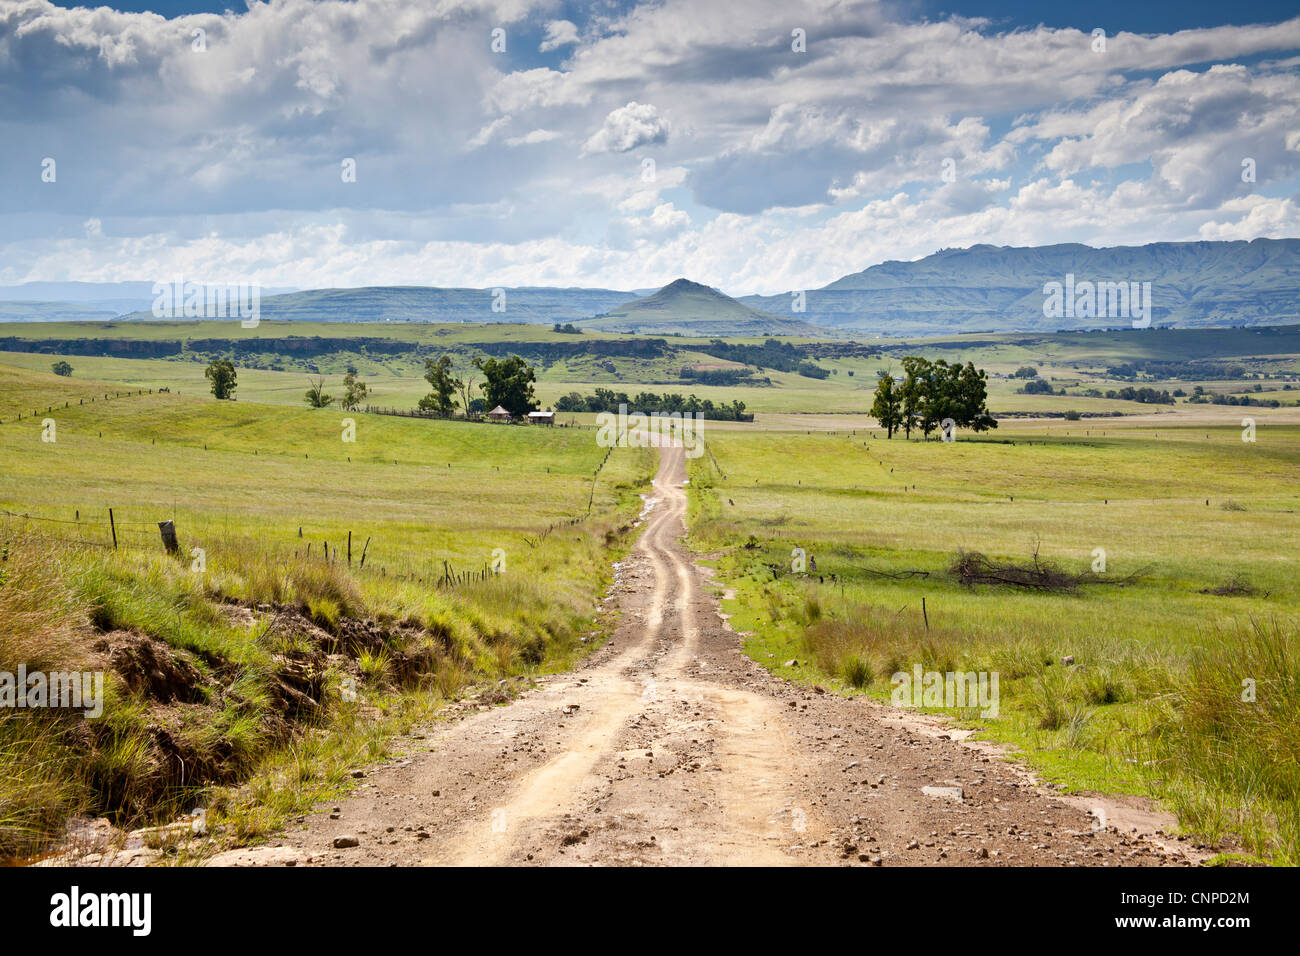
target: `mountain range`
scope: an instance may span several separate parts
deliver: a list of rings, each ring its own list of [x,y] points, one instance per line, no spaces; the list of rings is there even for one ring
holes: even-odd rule
[[[888,261],[806,293],[806,312],[793,312],[791,295],[743,297],[740,301],[764,311],[793,316],[826,328],[898,334],[959,331],[1048,331],[1129,325],[1127,317],[1052,318],[1044,315],[1044,285],[1068,281],[1151,282],[1153,306],[1151,324],[1196,327],[1275,324],[1300,321],[1300,239],[1259,239],[1248,241],[1163,242],[1134,247],[1095,248],[1078,244],[1025,247],[974,246],[966,249],[947,249],[913,262]]]
[[[971,331],[1046,331],[1129,326],[1128,315],[1044,315],[1045,287],[1048,283],[1150,283],[1152,326],[1202,327],[1300,323],[1300,239],[1258,239],[1250,241],[1161,242],[1141,246],[1095,248],[1079,244],[1026,247],[979,245],[964,249],[945,249],[913,262],[889,261],[843,277],[819,289],[735,299],[705,285],[681,278],[656,291],[537,287],[487,289],[392,286],[262,293],[261,318],[270,320],[572,323],[589,330],[688,335],[909,335]],[[151,283],[38,283],[0,288],[0,321],[47,321],[120,317],[123,321],[150,320]]]

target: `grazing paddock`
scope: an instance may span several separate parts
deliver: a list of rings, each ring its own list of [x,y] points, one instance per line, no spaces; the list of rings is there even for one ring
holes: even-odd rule
[[[1121,428],[1005,422],[994,434],[948,443],[874,439],[868,429],[830,433],[712,430],[706,435],[711,453],[692,464],[692,540],[737,593],[727,607],[751,654],[784,676],[825,682],[890,699],[892,673],[910,670],[1000,672],[1002,708],[995,720],[960,712],[987,737],[1018,745],[1047,778],[1074,788],[1151,794],[1166,801],[1195,833],[1236,835],[1250,852],[1281,863],[1300,861],[1300,630],[1300,586],[1293,564],[1300,533],[1300,425],[1260,415],[1254,443],[1243,442],[1240,424],[1161,421]],[[951,570],[960,552],[979,552],[998,563],[1033,570],[1034,553],[1079,583],[1067,588],[962,582]],[[791,571],[798,547],[816,570]]]

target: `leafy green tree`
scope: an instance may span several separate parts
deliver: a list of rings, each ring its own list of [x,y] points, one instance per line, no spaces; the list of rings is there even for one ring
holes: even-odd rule
[[[60,376],[72,376],[73,368],[68,362],[61,360],[52,364],[52,369],[53,373]]]
[[[887,438],[891,439],[894,432],[902,423],[902,406],[900,390],[895,387],[895,380],[887,373],[879,378],[873,405],[870,412],[887,431]]]
[[[357,410],[369,394],[367,385],[356,378],[354,371],[349,371],[344,378],[345,393],[341,403],[344,410]]]
[[[954,425],[965,425],[965,415],[962,405],[961,386],[962,366],[952,365],[941,359],[928,364],[924,371],[924,398],[921,425],[924,436],[928,438],[936,428],[942,428],[944,422],[951,420]]]
[[[211,391],[215,398],[220,400],[231,399],[237,386],[237,378],[236,371],[231,361],[224,359],[213,359],[205,370],[205,376],[211,381]]]
[[[306,393],[306,399],[309,405],[314,408],[323,408],[329,406],[333,401],[333,397],[323,391],[325,382],[323,377],[314,380],[309,380],[310,386]]]
[[[450,417],[458,404],[455,398],[456,391],[462,387],[463,383],[451,374],[453,363],[450,355],[444,355],[438,359],[426,359],[425,365],[426,369],[425,377],[434,390],[419,400],[418,406],[421,411],[432,411],[443,417]]]
[[[923,407],[925,403],[926,379],[929,361],[918,357],[905,357],[903,361],[904,377],[899,390],[902,419],[901,424],[904,430],[906,438],[910,438],[911,431],[920,425],[923,415]]]
[[[957,400],[960,415],[956,422],[963,427],[979,432],[997,428],[997,421],[987,409],[987,375],[984,370],[975,368],[972,362],[968,362],[961,369],[956,382]]]
[[[987,408],[987,374],[969,362],[964,365],[938,360],[933,362],[920,357],[903,358],[905,377],[901,387],[901,423],[908,438],[912,427],[919,428],[927,438],[948,419],[956,426],[982,431],[997,427],[997,423]]]
[[[502,406],[514,416],[522,416],[540,407],[534,395],[535,369],[518,356],[513,356],[502,361],[493,357],[475,359],[474,364],[484,375],[486,381],[481,385],[489,407]]]

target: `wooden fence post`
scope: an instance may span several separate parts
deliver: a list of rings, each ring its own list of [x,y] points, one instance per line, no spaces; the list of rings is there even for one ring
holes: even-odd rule
[[[178,553],[179,547],[173,520],[168,519],[158,523],[164,547],[168,553]]]
[[[113,546],[116,551],[118,545],[113,510],[111,507],[108,509],[110,521],[110,526],[113,542]]]

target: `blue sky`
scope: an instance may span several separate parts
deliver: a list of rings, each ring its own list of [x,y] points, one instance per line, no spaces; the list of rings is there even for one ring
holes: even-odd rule
[[[948,14],[989,18],[996,26],[1031,27],[1041,23],[1051,27],[1067,27],[1087,23],[1115,32],[1166,33],[1182,30],[1236,24],[1244,22],[1259,23],[1281,22],[1296,16],[1296,4],[1287,0],[1253,0],[1248,4],[1227,3],[1222,0],[1161,0],[1096,0],[1034,3],[1012,0],[933,0],[926,0],[911,7],[923,15],[933,18]]]
[[[914,259],[946,246],[1083,242],[1095,245],[1300,235],[1300,20],[1285,3],[1064,3],[784,0],[561,3],[529,0],[280,0],[255,6],[175,0],[88,9],[40,0],[0,0],[0,172],[13,187],[0,194],[0,284],[39,280],[157,280],[180,272],[201,282],[237,278],[298,287],[404,282],[476,286],[541,284],[647,288],[684,275],[739,294],[815,287],[885,259]]]
[[[902,17],[935,19],[953,14],[991,19],[996,26],[1031,27],[1040,23],[1057,27],[1075,26],[1085,21],[1114,30],[1155,33],[1247,22],[1259,23],[1282,22],[1296,15],[1296,4],[1291,0],[1252,0],[1245,18],[1241,6],[1217,0],[1189,0],[1157,2],[1135,2],[1131,0],[1062,0],[1034,3],[1012,0],[915,0],[894,5]],[[107,6],[120,11],[151,12],[167,17],[204,12],[219,14],[227,10],[243,12],[247,5],[240,0],[141,0],[137,2],[78,4],[64,0],[59,7]],[[569,4],[575,14],[582,9],[582,4]]]

